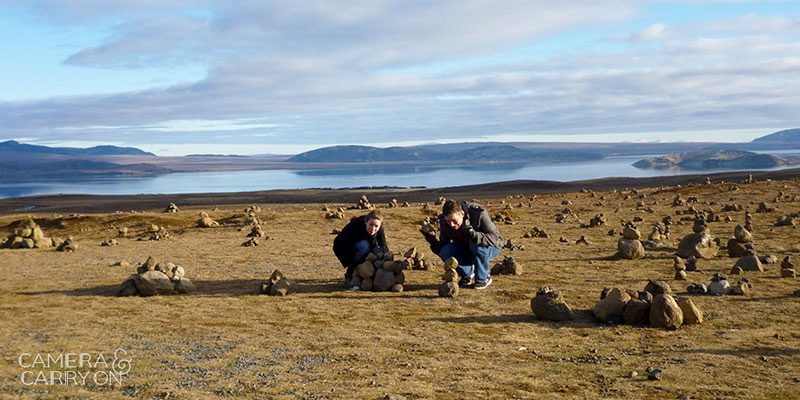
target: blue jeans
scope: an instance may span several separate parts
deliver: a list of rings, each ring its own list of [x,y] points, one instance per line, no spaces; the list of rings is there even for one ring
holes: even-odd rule
[[[368,240],[362,240],[355,243],[354,248],[355,254],[355,258],[358,264],[363,263],[370,252],[370,246]],[[346,270],[345,275],[346,278],[350,278],[353,276],[357,266],[351,266]]]
[[[451,257],[455,257],[459,263],[457,270],[458,274],[463,278],[468,277],[474,273],[476,283],[483,283],[489,279],[490,269],[490,261],[497,257],[500,251],[499,248],[492,246],[479,246],[473,241],[469,241],[468,245],[462,242],[452,242],[442,247],[438,255],[444,261]]]

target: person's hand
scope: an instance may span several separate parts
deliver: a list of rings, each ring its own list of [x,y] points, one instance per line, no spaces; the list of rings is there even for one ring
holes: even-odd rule
[[[469,224],[467,220],[465,220],[461,228],[462,232],[469,238],[475,240],[477,239],[477,233],[473,227]]]
[[[420,231],[428,242],[432,245],[438,243],[438,240],[436,239],[435,230],[432,226],[425,224],[427,225],[423,225]]]

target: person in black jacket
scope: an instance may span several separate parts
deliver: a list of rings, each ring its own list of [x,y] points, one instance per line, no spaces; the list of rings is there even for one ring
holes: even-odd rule
[[[351,220],[334,239],[333,249],[336,256],[346,270],[345,275],[344,284],[348,287],[358,265],[364,262],[368,254],[377,247],[382,248],[385,252],[389,251],[383,226],[382,225],[383,218],[379,210],[372,210],[366,215],[352,218]]]
[[[491,260],[497,257],[503,244],[503,240],[497,228],[492,221],[484,207],[477,204],[469,204],[448,199],[443,206],[443,212],[438,218],[440,225],[440,233],[438,241],[431,232],[421,231],[431,246],[431,250],[435,253],[444,261],[451,257],[455,257],[459,263],[457,270],[461,278],[459,285],[465,287],[473,287],[477,289],[485,289],[492,283],[489,264]]]

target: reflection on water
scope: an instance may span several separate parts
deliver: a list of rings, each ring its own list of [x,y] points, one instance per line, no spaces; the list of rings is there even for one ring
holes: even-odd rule
[[[630,165],[645,156],[630,157],[612,157],[582,162],[506,163],[432,166],[420,165],[364,167],[304,170],[271,170],[180,173],[144,178],[122,178],[68,181],[46,181],[7,183],[0,183],[0,198],[47,194],[96,194],[100,195],[198,193],[254,191],[278,189],[378,187],[390,186],[403,187],[442,187],[470,185],[513,180],[535,180],[570,181],[612,177],[641,177],[678,175],[703,173],[703,171],[678,171],[642,170]],[[798,154],[796,150],[788,154]]]

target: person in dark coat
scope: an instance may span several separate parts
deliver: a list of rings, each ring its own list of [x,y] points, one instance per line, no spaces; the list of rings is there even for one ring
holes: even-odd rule
[[[333,244],[333,249],[336,256],[346,270],[345,275],[344,284],[348,286],[358,265],[364,262],[368,254],[378,247],[382,248],[385,253],[389,251],[383,226],[382,224],[383,218],[379,210],[372,210],[368,214],[358,217],[354,217],[342,230],[336,237]]]
[[[455,257],[459,263],[457,270],[461,279],[458,284],[463,287],[473,287],[477,289],[484,289],[492,283],[489,263],[498,255],[503,244],[503,240],[496,226],[492,221],[484,207],[477,204],[470,204],[448,200],[444,203],[442,214],[438,216],[440,231],[438,241],[433,233],[422,231],[431,246],[431,250],[435,253],[444,261],[451,257]]]

